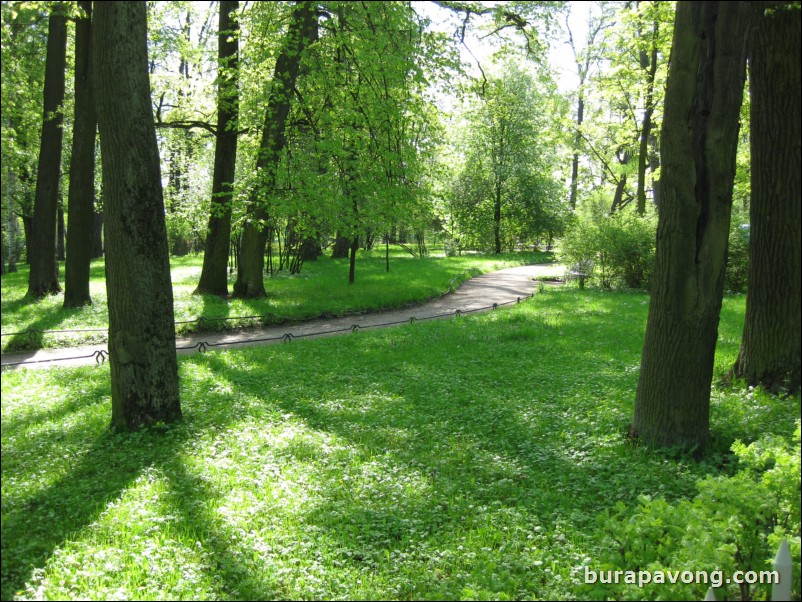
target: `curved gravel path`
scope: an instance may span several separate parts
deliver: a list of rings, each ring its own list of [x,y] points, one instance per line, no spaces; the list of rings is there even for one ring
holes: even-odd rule
[[[561,276],[564,267],[554,264],[541,264],[509,268],[475,277],[465,282],[454,292],[411,307],[333,318],[324,318],[242,331],[204,332],[177,337],[176,344],[179,354],[187,354],[219,348],[238,348],[246,346],[278,343],[287,338],[308,338],[349,333],[356,327],[365,328],[386,326],[390,323],[404,323],[414,319],[429,319],[452,316],[458,311],[465,313],[491,308],[495,304],[508,304],[532,295],[538,285],[534,278],[540,276]],[[29,368],[47,368],[53,366],[72,366],[97,364],[108,346],[99,345],[3,354],[0,358],[4,368],[11,369],[22,366]]]

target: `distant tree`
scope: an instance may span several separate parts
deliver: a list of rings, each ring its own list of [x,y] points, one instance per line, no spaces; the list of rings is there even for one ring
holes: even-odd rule
[[[41,85],[44,80],[48,29],[48,15],[43,11],[43,3],[3,2],[0,8],[2,16],[2,62],[2,111],[0,118],[2,129],[2,143],[0,147],[2,158],[2,202],[9,266],[9,271],[16,271],[16,262],[24,257],[29,262],[30,252],[20,253],[21,242],[27,249],[30,245],[36,181],[35,176],[41,137],[43,95]],[[20,233],[19,222],[21,218],[24,230]]]
[[[566,27],[568,35],[568,43],[573,54],[579,81],[576,94],[577,106],[575,120],[576,132],[574,136],[571,169],[571,178],[569,198],[569,205],[572,210],[576,208],[579,174],[580,149],[582,148],[582,139],[581,130],[585,117],[586,83],[591,70],[602,60],[602,45],[599,41],[602,31],[610,26],[613,16],[608,3],[599,3],[599,14],[590,13],[588,17],[587,30],[584,47],[579,47],[574,38],[569,21],[569,15],[566,15]]]
[[[306,205],[324,193],[330,200],[327,207],[316,206],[317,224],[324,223],[337,235],[334,251],[347,251],[349,259],[349,283],[354,283],[357,252],[361,243],[368,247],[376,236],[395,227],[405,226],[415,234],[419,251],[423,249],[420,225],[426,222],[425,198],[422,165],[430,155],[432,124],[422,92],[425,81],[420,62],[437,54],[428,54],[417,17],[407,3],[340,3],[312,54],[313,69],[305,79],[304,98],[317,134],[311,142],[318,165],[307,164],[303,169],[317,185],[295,199]]]
[[[709,438],[709,401],[720,308],[722,300],[740,114],[746,63],[745,47],[749,7],[747,2],[680,2],[677,7],[672,52],[667,84],[661,146],[663,166],[654,279],[631,434],[649,444],[691,448],[704,446]]]
[[[64,307],[78,307],[92,303],[89,286],[94,227],[95,167],[96,117],[91,58],[91,24],[92,4],[90,0],[82,0],[77,4],[84,12],[84,16],[76,20],[75,59],[75,116],[73,124],[73,133],[68,200],[69,225],[66,243],[65,283]]]
[[[237,151],[237,122],[239,101],[238,82],[238,56],[239,34],[236,14],[239,4],[237,0],[220,1],[218,37],[218,88],[217,109],[218,113],[210,216],[207,230],[203,266],[199,283],[195,292],[222,295],[228,295],[227,278],[227,264],[230,244],[233,191]]]
[[[30,265],[28,295],[34,298],[38,298],[61,291],[56,254],[56,233],[59,192],[59,182],[62,148],[62,104],[64,100],[66,58],[67,22],[63,6],[56,3],[50,15],[49,22],[44,87],[44,111],[30,242],[28,260]]]
[[[554,153],[541,140],[549,138],[548,116],[552,113],[547,93],[543,89],[549,82],[540,82],[516,66],[508,65],[501,77],[488,79],[482,87],[482,97],[477,106],[468,112],[463,145],[466,157],[454,191],[457,210],[456,219],[464,236],[479,246],[498,253],[519,243],[532,242],[544,234],[560,232],[565,212],[560,202],[552,203],[550,199],[560,199],[559,187],[551,175],[554,171]]]
[[[112,425],[119,429],[135,429],[157,422],[174,422],[181,418],[175,345],[173,300],[159,158],[150,95],[148,68],[146,2],[100,2],[95,5],[93,52],[96,80],[97,115],[100,134],[106,228],[106,273],[109,313],[109,344],[112,391]]]
[[[802,185],[800,172],[801,88],[800,6],[798,2],[753,2],[750,50],[751,137],[750,267],[745,325],[740,352],[734,368],[734,374],[754,386],[759,384],[773,390],[786,389],[797,392],[800,387],[800,345],[802,340],[801,273],[802,250],[800,242]]]
[[[256,161],[256,171],[259,175],[259,181],[248,201],[247,215],[242,238],[239,257],[237,279],[234,286],[234,296],[242,298],[264,297],[264,255],[268,232],[266,225],[268,218],[266,197],[273,193],[282,152],[285,147],[287,120],[304,50],[317,38],[317,18],[315,2],[294,2],[290,26],[285,36],[285,43],[277,58],[265,112],[264,127]]]

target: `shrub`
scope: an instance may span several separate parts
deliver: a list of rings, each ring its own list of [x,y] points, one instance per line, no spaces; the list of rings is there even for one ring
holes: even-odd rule
[[[608,537],[610,553],[603,570],[694,571],[721,571],[725,580],[737,571],[769,571],[782,538],[788,540],[794,565],[792,599],[800,599],[800,430],[799,422],[792,442],[770,435],[747,446],[737,441],[732,449],[739,462],[739,469],[733,476],[709,476],[697,483],[698,493],[694,499],[672,504],[661,498],[640,497],[638,508],[632,509],[620,502],[614,511],[598,517]],[[703,599],[710,584],[678,583],[669,585],[648,584],[644,587],[623,584],[608,586],[617,590],[604,594],[619,599],[665,599],[669,587],[671,599]],[[725,584],[715,592],[718,600],[769,599],[771,585]]]
[[[653,271],[655,244],[655,225],[653,219],[643,218],[627,213],[620,212],[611,216],[592,217],[586,216],[577,216],[569,226],[562,240],[560,258],[565,264],[572,265],[586,259],[593,259],[595,263],[594,277],[599,279],[599,283],[604,289],[619,286],[631,288],[648,288]]]

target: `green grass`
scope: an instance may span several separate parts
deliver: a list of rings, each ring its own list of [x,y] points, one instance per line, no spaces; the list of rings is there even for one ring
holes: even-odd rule
[[[2,598],[41,599],[583,599],[617,598],[621,590],[591,590],[583,583],[584,565],[598,566],[611,550],[597,520],[619,502],[631,507],[644,494],[674,501],[693,496],[698,478],[719,473],[722,454],[737,437],[749,442],[766,433],[789,436],[800,413],[799,397],[779,398],[738,388],[715,388],[712,404],[713,447],[703,462],[674,458],[628,443],[624,436],[631,418],[648,298],[642,294],[583,291],[567,288],[546,291],[514,308],[473,316],[270,347],[195,355],[179,360],[184,423],[130,434],[111,434],[108,366],[7,372],[2,379]],[[736,357],[744,312],[743,296],[725,299],[715,368],[720,376]]]
[[[272,323],[398,307],[439,296],[468,278],[483,273],[516,265],[552,261],[548,253],[523,253],[495,256],[468,255],[462,257],[417,259],[396,248],[391,248],[390,273],[386,272],[383,251],[361,251],[357,261],[355,285],[347,285],[348,261],[324,257],[315,262],[307,262],[299,275],[281,274],[266,278],[267,298],[255,300],[240,300],[193,294],[200,276],[202,256],[172,258],[172,276],[176,322],[191,321],[203,317],[209,320],[204,328],[234,328],[258,324],[259,320],[218,320],[238,316],[261,316]],[[108,319],[103,259],[92,263],[90,288],[93,306],[80,309],[63,309],[63,293],[33,302],[26,297],[28,274],[27,266],[21,266],[19,272],[2,276],[2,333],[21,333],[29,329],[50,330],[100,329],[100,332],[40,334],[2,337],[2,351],[49,347],[65,347],[105,341]],[[178,333],[200,330],[197,323],[176,325]]]

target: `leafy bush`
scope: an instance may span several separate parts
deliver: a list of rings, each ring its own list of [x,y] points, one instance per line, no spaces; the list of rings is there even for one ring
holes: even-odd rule
[[[725,583],[715,592],[718,600],[769,599],[771,586],[726,583],[738,571],[771,571],[773,559],[783,538],[789,542],[794,568],[791,599],[800,600],[800,428],[798,423],[792,444],[780,437],[768,436],[749,445],[737,442],[732,446],[740,468],[733,476],[710,476],[696,483],[699,493],[691,500],[685,500],[673,505],[661,497],[641,496],[638,507],[633,510],[620,502],[611,513],[598,517],[610,541],[608,564],[601,570],[652,571],[720,571]],[[609,585],[617,591],[603,593],[618,599],[665,599],[667,585],[651,583],[641,588],[633,584]],[[702,599],[711,584],[697,583],[686,584],[679,581],[671,586],[671,596],[677,599]]]
[[[561,261],[568,265],[572,265],[586,259],[594,259],[596,268],[594,276],[599,279],[599,283],[604,289],[622,286],[630,288],[648,288],[653,270],[655,245],[655,225],[652,219],[638,217],[629,213],[619,213],[609,216],[577,216],[574,221],[568,228],[562,240],[560,256]]]

